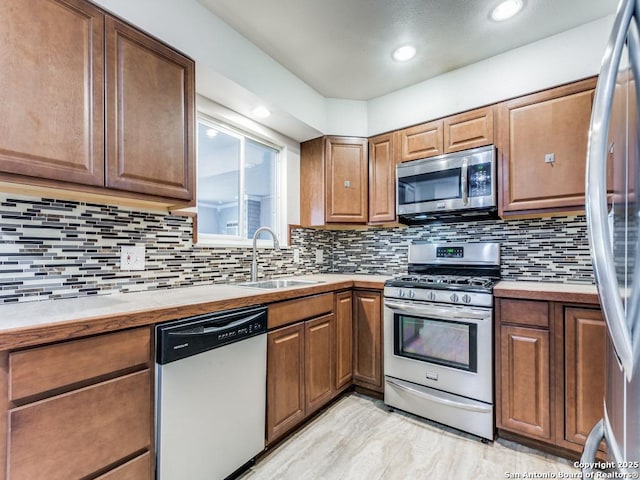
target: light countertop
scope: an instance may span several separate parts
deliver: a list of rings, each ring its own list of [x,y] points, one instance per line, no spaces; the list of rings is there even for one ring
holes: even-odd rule
[[[285,300],[297,297],[356,287],[363,288],[382,289],[385,280],[392,277],[376,275],[320,274],[286,278],[319,281],[323,283],[275,289],[261,289],[230,284],[216,284],[158,290],[66,299],[4,304],[0,306],[0,350],[42,343],[161,322],[214,311]]]
[[[500,281],[494,287],[494,296],[501,298],[519,298],[537,300],[560,301],[595,304],[599,304],[598,294],[596,286],[591,284],[565,283],[537,282],[523,281]]]

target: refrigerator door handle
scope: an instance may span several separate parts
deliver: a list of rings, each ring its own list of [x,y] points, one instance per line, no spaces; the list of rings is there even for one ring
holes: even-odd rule
[[[590,474],[594,471],[594,466],[599,445],[604,438],[604,428],[603,421],[601,418],[594,426],[587,437],[582,455],[580,460],[581,470],[584,478],[590,478]]]
[[[608,132],[616,80],[622,52],[635,9],[636,0],[622,0],[619,6],[610,38],[605,53],[595,94],[590,127],[587,158],[586,187],[586,209],[591,253],[598,290],[608,329],[617,355],[629,380],[633,374],[633,348],[630,330],[627,324],[624,307],[620,297],[609,232],[607,202],[607,172]]]

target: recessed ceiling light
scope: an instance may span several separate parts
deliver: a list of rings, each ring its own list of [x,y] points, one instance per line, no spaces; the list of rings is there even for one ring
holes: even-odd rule
[[[499,4],[492,10],[491,14],[491,18],[495,21],[503,21],[508,19],[514,16],[522,9],[523,5],[523,0],[505,0]]]
[[[266,107],[262,106],[258,106],[253,109],[252,112],[253,115],[258,118],[264,118],[268,117],[272,114],[271,113]]]
[[[218,133],[217,130],[216,130],[212,128],[208,128],[206,131],[206,136],[210,138],[212,138],[216,137]]]
[[[407,61],[413,58],[416,54],[416,48],[411,45],[405,45],[400,47],[393,51],[392,56],[394,60],[402,62]]]

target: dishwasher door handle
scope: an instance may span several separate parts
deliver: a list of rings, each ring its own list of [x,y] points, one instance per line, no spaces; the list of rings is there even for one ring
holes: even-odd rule
[[[166,333],[168,336],[179,337],[191,337],[201,335],[207,335],[224,331],[230,328],[234,328],[253,321],[257,319],[263,315],[262,312],[254,315],[236,320],[225,324],[221,326],[211,327],[196,327],[195,329],[171,332]]]

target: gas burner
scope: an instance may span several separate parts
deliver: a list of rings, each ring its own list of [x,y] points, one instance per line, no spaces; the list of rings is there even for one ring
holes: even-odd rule
[[[484,277],[472,277],[448,275],[406,275],[390,280],[387,285],[420,288],[427,288],[456,290],[491,291],[491,290],[497,279]]]

